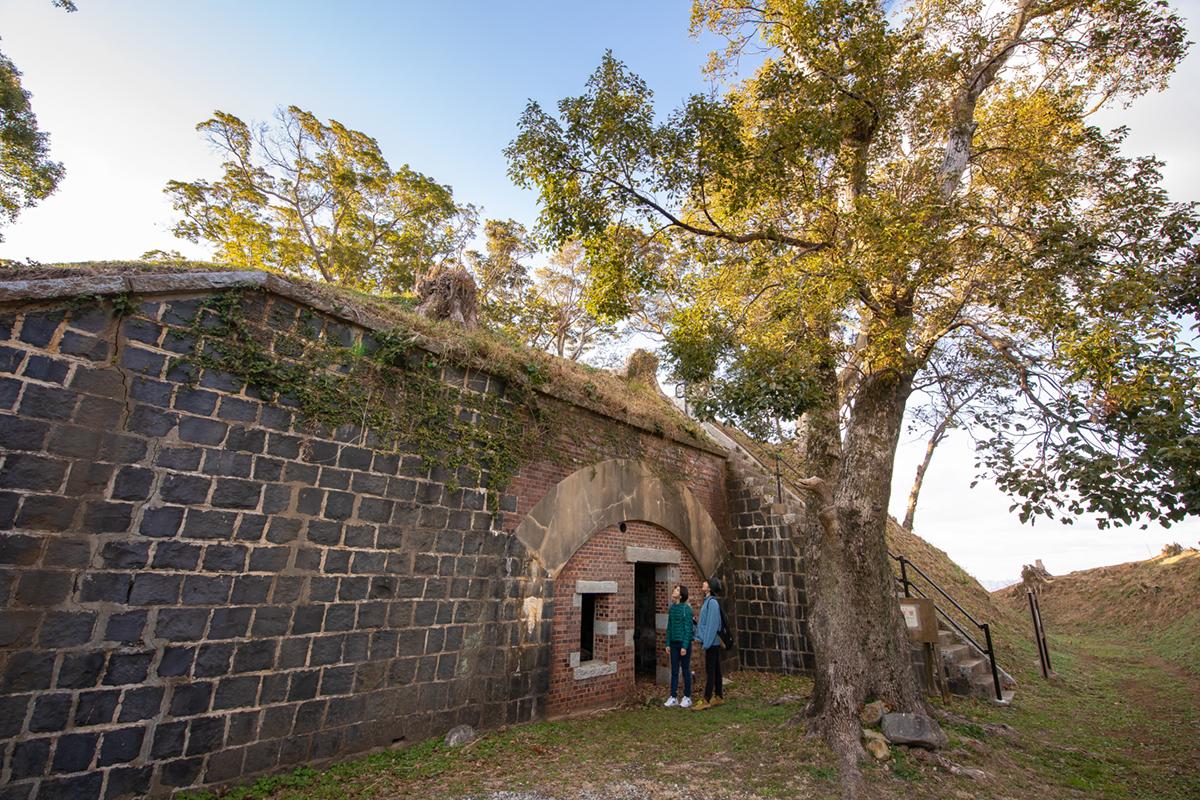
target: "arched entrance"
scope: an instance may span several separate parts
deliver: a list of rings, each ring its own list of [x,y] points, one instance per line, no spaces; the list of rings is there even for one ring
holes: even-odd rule
[[[701,582],[716,571],[724,557],[726,548],[711,517],[687,487],[662,479],[637,460],[613,459],[580,469],[560,482],[536,505],[515,532],[554,581],[554,615],[547,714],[553,716],[615,704],[633,691],[638,676],[666,681],[669,673],[665,653],[666,612],[672,587],[680,582],[689,588],[691,604],[698,612]],[[693,659],[692,670],[703,669],[699,658]]]

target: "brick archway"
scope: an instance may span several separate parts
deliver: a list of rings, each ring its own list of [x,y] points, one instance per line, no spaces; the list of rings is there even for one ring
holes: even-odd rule
[[[631,459],[610,459],[578,470],[561,481],[538,502],[516,529],[514,533],[551,577],[555,577],[569,559],[595,532],[627,520],[643,520],[666,529],[679,539],[706,576],[715,573],[727,553],[718,529],[709,514],[686,486],[662,480],[642,462]]]

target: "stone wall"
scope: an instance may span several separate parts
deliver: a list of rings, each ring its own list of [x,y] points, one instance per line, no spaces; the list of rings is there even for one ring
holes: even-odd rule
[[[803,560],[795,541],[793,524],[787,519],[786,510],[764,495],[764,486],[745,474],[746,467],[740,465],[729,472],[730,519],[735,532],[733,555],[735,607],[738,621],[737,638],[741,665],[746,668],[791,673],[808,673],[813,669],[813,657],[806,630],[807,602],[803,572]]]
[[[193,319],[208,294],[137,294],[67,301],[9,302],[0,310],[0,766],[5,798],[166,795],[179,787],[211,785],[428,737],[462,722],[484,728],[538,718],[546,711],[554,604],[550,578],[512,532],[548,489],[581,466],[608,458],[642,458],[689,487],[728,538],[722,457],[546,397],[544,410],[567,422],[516,475],[493,515],[486,506],[486,474],[438,469],[412,452],[381,449],[372,433],[349,425],[330,432],[304,423],[286,400],[268,403],[239,377],[209,370],[193,375],[179,360],[192,349]],[[302,322],[325,340],[350,348],[365,346],[372,332],[335,313],[301,306],[275,293],[253,292],[246,297],[247,318],[267,342],[280,340]],[[473,392],[505,394],[505,384],[490,375],[447,367],[442,378]]]

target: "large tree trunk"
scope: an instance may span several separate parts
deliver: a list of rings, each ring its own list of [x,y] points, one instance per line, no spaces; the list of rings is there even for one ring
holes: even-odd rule
[[[806,714],[813,732],[823,735],[838,758],[846,797],[860,797],[865,789],[857,764],[866,755],[860,743],[859,707],[870,698],[882,699],[895,711],[924,712],[924,701],[910,664],[908,638],[899,612],[884,538],[893,462],[911,379],[894,375],[867,376],[859,389],[844,442],[838,448],[836,417],[828,412],[823,420],[811,419],[805,428],[805,449],[811,469],[822,479],[808,482],[816,494],[819,526],[810,532],[805,546],[807,593],[811,601],[809,627],[815,658],[814,692]],[[827,457],[821,456],[840,450],[840,457]]]

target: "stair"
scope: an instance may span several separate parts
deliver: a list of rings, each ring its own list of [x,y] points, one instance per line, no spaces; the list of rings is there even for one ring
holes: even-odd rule
[[[1001,681],[1002,699],[996,700],[989,660],[971,645],[963,640],[957,632],[942,626],[939,630],[939,650],[941,655],[943,675],[950,692],[958,696],[977,697],[999,705],[1009,705],[1014,695],[1015,680],[1003,670],[998,668]]]

